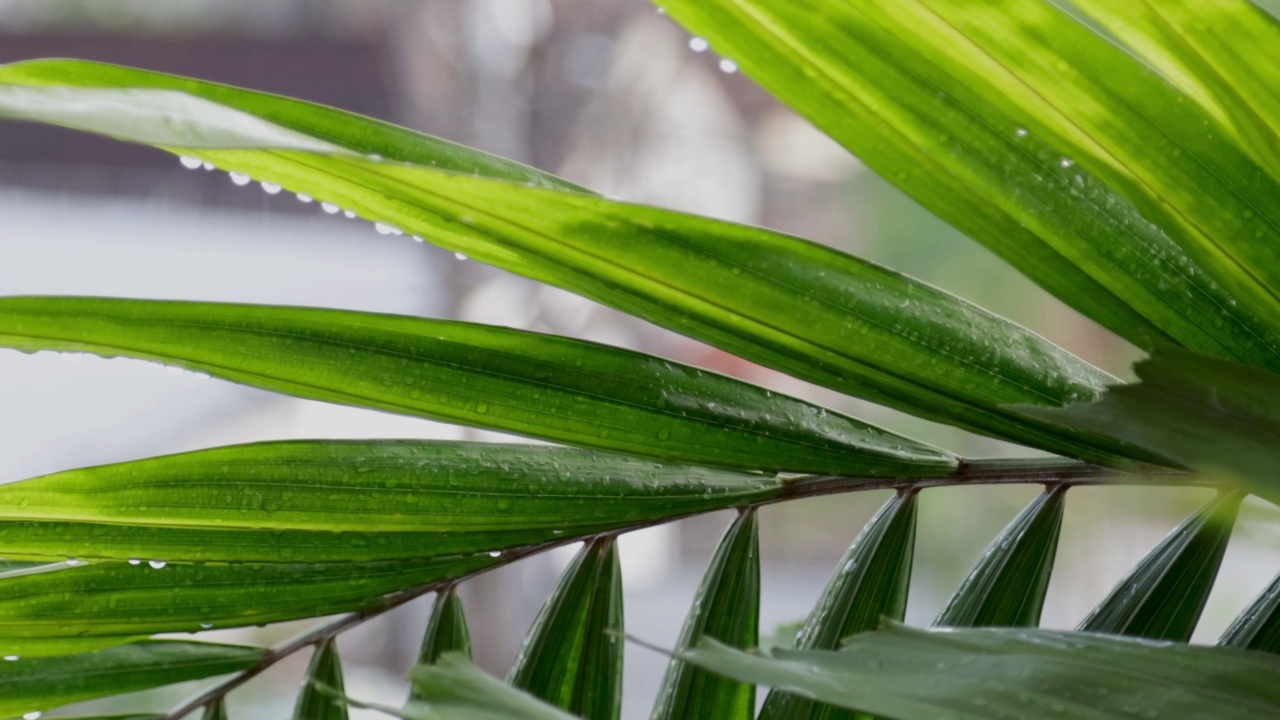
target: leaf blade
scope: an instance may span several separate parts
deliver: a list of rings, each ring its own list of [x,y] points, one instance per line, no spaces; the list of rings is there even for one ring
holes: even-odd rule
[[[447,173],[416,166],[295,150],[187,150],[227,168],[352,208],[371,219],[426,236],[441,246],[567,289],[818,384],[988,434],[1079,457],[1116,461],[1114,448],[1097,448],[1095,438],[1063,437],[1008,414],[1001,406],[1013,402],[1056,404],[1095,394],[1110,377],[1019,327],[931,287],[844,254],[776,233],[605,200],[578,192],[531,187],[484,177]],[[191,90],[195,81],[75,63],[72,84],[98,83],[93,92],[124,88],[132,106],[142,101],[128,78],[143,86]],[[57,82],[63,63],[0,68],[0,80],[14,85]],[[612,238],[604,248],[596,238]]]
[[[74,298],[0,298],[0,344],[28,351],[50,349],[149,359],[296,396],[514,432],[539,438],[636,455],[751,470],[861,474],[946,472],[955,463],[949,454],[818,407],[729,378],[646,355],[560,337],[464,323],[318,309],[202,303]]]
[[[1280,27],[1275,18],[1253,3],[1241,0],[1184,1],[1134,4],[1081,0],[1077,5],[1199,103],[1234,130],[1240,144],[1266,165],[1273,176],[1280,172],[1280,99],[1262,79],[1280,71],[1280,64],[1270,52],[1251,52],[1250,48],[1268,48],[1280,43]]]
[[[900,622],[905,615],[912,567],[918,511],[918,492],[896,494],[864,528],[841,560],[814,608],[797,635],[795,647],[802,650],[836,650],[843,639],[878,627],[883,616]],[[775,689],[770,690],[757,720],[857,720],[857,712],[818,703],[809,698]]]
[[[470,555],[565,540],[706,511],[745,505],[779,496],[788,485],[787,479],[667,464],[565,447],[428,441],[284,441],[224,447],[71,471],[0,486],[0,544],[8,555],[74,561],[139,559],[172,562],[378,562],[435,555]],[[41,571],[40,566],[16,573]]]
[[[1276,578],[1232,623],[1224,632],[1218,642],[1219,646],[1267,652],[1280,654],[1280,577]]]
[[[586,543],[567,569],[530,629],[508,678],[509,684],[573,715],[600,720],[616,720],[621,713],[623,656],[623,601],[620,569],[615,538],[606,535]]]
[[[193,632],[217,628],[243,627],[373,608],[384,605],[398,593],[436,583],[445,584],[501,562],[486,554],[476,557],[400,560],[375,563],[254,563],[148,566],[117,562],[84,565],[0,581],[0,637],[4,637],[4,654],[37,657],[75,653],[110,647],[158,633]]]
[[[663,0],[670,14],[740,64],[744,71],[930,210],[988,247],[1064,301],[1140,347],[1174,341],[1206,353],[1276,368],[1275,317],[1268,294],[1249,282],[1221,284],[1204,273],[1223,264],[1215,253],[1188,254],[1179,243],[1193,244],[1135,191],[1136,201],[1109,186],[1117,179],[1084,159],[1089,156],[1059,124],[1043,127],[1038,96],[1010,78],[1019,71],[1043,73],[1031,87],[1058,89],[1088,73],[1053,79],[1080,58],[1037,64],[1043,56],[1070,45],[1060,35],[1105,55],[1114,64],[1091,74],[1100,83],[1136,78],[1138,84],[1157,82],[1130,59],[1111,53],[1048,3],[1007,2],[981,7],[959,2],[768,3],[763,0]],[[1033,33],[1041,42],[1026,42],[1019,60],[1000,63],[989,56]],[[1046,101],[1067,104],[1081,96],[1070,86]],[[1247,296],[1260,300],[1245,308],[1232,306],[1231,299]],[[962,33],[986,30],[978,42]],[[1226,280],[1238,279],[1233,267],[1227,267]]]
[[[748,509],[738,517],[725,533],[703,578],[681,632],[678,647],[691,647],[703,637],[713,638],[741,648],[753,647],[758,641],[759,592],[760,588],[757,515],[754,509]],[[668,667],[650,720],[673,720],[708,717],[749,720],[755,711],[755,688],[718,677],[673,658]]]
[[[43,711],[76,702],[221,675],[254,667],[267,652],[261,648],[176,641],[149,641],[121,646],[97,652],[55,657],[21,657],[15,660],[0,662],[0,685],[5,691],[0,696],[0,716],[16,715],[33,711]]]
[[[1113,590],[1077,628],[1081,631],[1134,636],[1156,640],[1189,641],[1211,591],[1244,496],[1240,493],[1224,492],[1186,519],[1121,580]]]
[[[1021,511],[985,550],[974,568],[934,622],[935,626],[958,627],[1037,627],[1052,573],[1061,526],[1067,486],[1059,485],[1047,490]]]
[[[920,630],[893,624],[880,631],[857,636],[843,652],[775,650],[770,658],[757,656],[708,641],[698,648],[678,653],[679,657],[746,682],[763,683],[809,693],[823,701],[905,720],[931,720],[938,717],[975,720],[1003,717],[1058,717],[1070,720],[1094,720],[1133,717],[1133,712],[1166,714],[1171,717],[1209,717],[1236,720],[1270,717],[1280,709],[1280,695],[1273,680],[1280,662],[1267,654],[1125,639],[1082,633],[1019,629]]]
[[[296,702],[293,714],[294,720],[347,720],[348,716],[347,706],[341,697],[344,693],[344,683],[341,663],[334,638],[328,638],[318,646],[309,664],[305,680]]]

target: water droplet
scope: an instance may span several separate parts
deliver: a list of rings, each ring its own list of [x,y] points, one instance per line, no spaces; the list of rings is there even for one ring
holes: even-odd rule
[[[260,183],[263,190],[268,194],[274,195],[280,193],[282,189],[280,185],[264,181]]]
[[[666,15],[667,13],[665,9],[666,8],[658,7],[656,12],[660,15]]]
[[[22,715],[23,720],[37,720],[44,714],[40,711],[32,711],[26,713]]]
[[[166,561],[158,560],[151,560],[147,562],[151,568],[156,569],[162,569],[167,565]]]
[[[375,223],[375,229],[379,234],[386,235],[403,235],[403,231],[396,227],[385,223]]]
[[[80,560],[76,558],[69,558],[65,560],[65,564],[71,566],[75,566],[81,564]]]
[[[455,252],[454,255],[455,259],[459,261],[467,261],[469,257],[460,252]]]
[[[207,171],[212,171],[216,169],[216,166],[211,162],[203,162],[203,169]]]
[[[1065,168],[1069,168],[1073,166],[1074,162],[1067,158],[1062,158],[1059,162],[1060,167]]]
[[[231,172],[229,176],[232,182],[238,186],[246,186],[251,182],[251,178],[247,175],[239,173]]]
[[[180,156],[179,160],[183,167],[194,170],[202,167],[203,162],[197,158],[186,156]]]
[[[297,193],[296,198],[301,202],[305,204],[309,204],[313,202],[313,198],[311,196],[301,193]]]
[[[688,44],[690,49],[697,53],[705,52],[710,47],[708,41],[700,37],[694,37],[690,39]]]
[[[322,202],[320,206],[323,211],[328,214],[334,214],[338,213],[341,209],[340,207],[332,203]]]
[[[738,68],[737,62],[727,59],[721,59],[719,62],[719,69],[726,74],[732,74],[737,72]]]
[[[1019,127],[1015,131],[1015,135],[1018,137],[1025,137],[1028,135],[1028,131],[1024,128]]]
[[[493,550],[488,553],[490,557],[496,558],[502,556],[502,550]]]
[[[214,627],[214,623],[200,623],[200,627],[203,629],[210,629]]]
[[[348,219],[355,219],[357,216],[355,212],[351,210],[344,210],[343,215]]]
[[[13,662],[20,660],[20,656],[16,655],[7,655],[2,657],[4,661]]]
[[[137,558],[130,558],[127,562],[131,565],[136,565],[134,566],[141,564],[141,560]]]
[[[419,242],[420,243],[425,242],[425,241],[423,237],[417,235],[413,235],[412,238],[415,242]]]

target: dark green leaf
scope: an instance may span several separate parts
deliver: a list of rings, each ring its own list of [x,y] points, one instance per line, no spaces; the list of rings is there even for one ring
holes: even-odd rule
[[[766,684],[813,696],[817,700],[903,720],[995,720],[999,718],[1052,718],[1066,720],[1128,720],[1153,717],[1216,720],[1261,720],[1280,716],[1280,686],[1274,681],[1280,670],[1280,657],[1231,649],[1198,647],[1079,633],[1022,629],[920,630],[892,624],[884,630],[856,636],[843,652],[775,650],[766,658],[709,641],[677,656],[742,681]]]
[[[1280,654],[1280,576],[1278,576],[1237,618],[1223,634],[1218,645]]]
[[[400,708],[372,704],[348,698],[351,706],[375,709],[393,716],[413,720],[513,720],[579,720],[573,716],[483,672],[459,655],[446,652],[435,665],[419,665],[411,673],[414,692],[428,700],[424,702],[411,702]]]
[[[1222,248],[1229,246],[1243,257],[1271,256],[1277,244],[1256,239],[1270,231],[1280,193],[1234,145],[1206,127],[1212,119],[1145,67],[1042,0],[964,1],[834,0],[818,3],[753,0],[660,0],[673,16],[741,66],[747,73],[933,212],[989,247],[1058,297],[1140,346],[1172,340],[1203,352],[1280,368],[1275,338],[1280,321],[1274,296]],[[1246,263],[1275,288],[1280,261]]]
[[[559,337],[473,324],[321,309],[92,298],[0,298],[0,345],[31,351],[49,349],[141,358],[173,364],[238,382],[303,397],[509,431],[562,442],[650,457],[741,469],[867,475],[945,475],[956,464],[949,454],[803,402],[739,381],[641,354]]]
[[[211,563],[199,565],[170,564],[157,568],[144,561],[135,566],[123,561],[66,567],[58,571],[0,580],[0,655],[58,655],[116,645],[151,634],[169,632],[195,632],[207,629],[256,625],[365,609],[382,605],[396,593],[435,582],[447,582],[501,562],[501,558],[486,555],[361,563],[304,564],[274,563]]]
[[[775,498],[788,484],[783,479],[693,467],[665,465],[623,456],[561,447],[425,441],[294,441],[232,446],[67,472],[0,486],[0,546],[9,556],[48,559],[156,559],[172,562],[311,562],[372,561],[495,551],[595,534],[618,528]]]
[[[261,660],[266,651],[258,648],[204,643],[168,641],[150,641],[120,646],[96,652],[52,657],[17,657],[6,655],[0,666],[0,717],[47,710],[60,706],[89,699],[110,696],[226,674],[251,668]],[[7,646],[7,636],[0,642]]]
[[[207,705],[202,715],[202,720],[228,720],[224,699],[221,698]]]
[[[348,716],[347,706],[343,698],[344,684],[340,659],[334,639],[330,638],[318,646],[311,660],[305,681],[297,699],[293,715],[293,720],[347,720]]]
[[[1221,494],[1179,525],[1129,573],[1077,628],[1083,631],[1183,642],[1189,641],[1212,588],[1231,534],[1243,495],[1233,492]]]
[[[466,661],[471,661],[471,642],[460,594],[456,585],[452,585],[437,593],[433,608],[419,653],[418,661],[419,665],[431,665],[437,663],[443,654],[451,653]],[[425,700],[415,688],[411,692],[411,700]]]
[[[616,544],[612,535],[594,539],[585,544],[568,568],[532,626],[509,676],[509,683],[555,706],[589,720],[615,720],[620,716],[623,661],[623,598]]]
[[[471,660],[471,643],[463,606],[457,586],[451,586],[438,592],[433,607],[418,658],[418,664],[433,664],[446,652],[455,653],[468,660]]]
[[[752,648],[758,643],[760,585],[757,518],[754,508],[743,512],[729,528],[720,543],[697,592],[678,641],[679,648],[693,647],[701,638],[712,638],[739,648]],[[755,687],[734,682],[673,658],[668,667],[651,719],[656,720],[696,720],[702,718],[716,718],[720,720],[751,719],[755,710]]]
[[[914,551],[918,501],[916,492],[897,495],[884,506],[863,530],[841,560],[814,609],[796,636],[796,649],[835,650],[845,638],[878,627],[883,616],[902,621],[906,608]],[[858,715],[850,710],[820,703],[809,698],[776,690],[769,692],[758,720],[854,720]]]
[[[95,716],[91,717],[85,716],[77,716],[73,717],[59,716],[57,720],[165,720],[165,716],[160,714],[131,714],[129,715]]]
[[[1111,435],[1182,465],[1209,474],[1224,473],[1242,482],[1247,490],[1280,504],[1280,485],[1276,481],[1275,469],[1280,461],[1280,375],[1170,347],[1161,347],[1149,358],[1133,366],[1140,383],[1111,387],[1101,401],[1054,410],[1024,407],[1022,412],[1078,429]]]
[[[0,67],[0,91],[13,92],[9,113],[22,114],[27,104],[37,104],[45,121],[69,112],[67,122],[111,134],[127,123],[131,139],[148,141],[358,212],[386,226],[425,236],[441,246],[589,297],[805,379],[931,418],[1065,454],[1112,461],[1117,448],[1097,447],[1096,437],[1067,437],[1010,415],[1002,406],[1021,402],[1054,405],[1095,396],[1110,377],[1024,329],[925,284],[827,248],[776,233],[645,207],[613,202],[577,192],[514,184],[500,172],[481,177],[435,170],[420,157],[415,165],[385,162],[339,152],[316,152],[309,142],[237,138],[244,150],[207,149],[211,142],[198,136],[204,115],[182,106],[189,98],[172,90],[226,98],[238,91],[140,71],[68,61],[48,61]],[[257,95],[237,101],[265,118],[277,114]],[[193,130],[190,140],[174,137],[174,124]],[[42,92],[32,101],[31,86],[47,86]],[[348,115],[343,123],[363,122]]]
[[[975,567],[935,621],[935,625],[954,627],[1037,627],[1052,573],[1062,521],[1066,486],[1058,485],[1046,491],[1023,510],[986,549]]]

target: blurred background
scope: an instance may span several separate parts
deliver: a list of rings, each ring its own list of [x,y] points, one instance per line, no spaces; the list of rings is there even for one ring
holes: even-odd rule
[[[0,0],[0,63],[53,55],[122,63],[291,95],[382,118],[538,166],[615,197],[780,229],[888,264],[1003,314],[1123,377],[1138,352],[1054,300],[983,249],[919,208],[642,0]],[[724,372],[851,413],[967,455],[992,457],[1025,451],[831,393],[764,369],[573,296],[400,237],[382,237],[366,222],[330,216],[289,196],[234,186],[224,173],[185,170],[166,153],[51,128],[5,123],[0,135],[0,293],[101,295],[309,305],[468,320],[571,335],[657,354]],[[232,443],[269,439],[366,437],[494,439],[504,436],[356,409],[291,399],[138,362],[0,351],[0,483],[74,467]],[[1044,625],[1069,629],[1173,526],[1207,497],[1203,491],[1072,490]],[[763,633],[804,618],[839,557],[888,494],[867,493],[773,506],[762,510]],[[909,622],[929,624],[990,540],[1038,488],[933,489],[923,494]],[[673,644],[701,573],[730,517],[718,513],[645,531],[622,540],[628,632],[662,646]],[[526,560],[469,582],[463,590],[480,665],[501,676],[572,549]],[[398,704],[408,691],[403,675],[415,656],[431,601],[425,597],[341,637],[349,692],[366,700]],[[1248,502],[1197,640],[1212,639],[1280,569],[1273,509]],[[230,695],[232,718],[286,718],[308,657],[303,653]],[[646,718],[666,664],[660,655],[628,647],[624,719]],[[188,686],[75,708],[79,711],[165,710],[199,689]],[[315,621],[214,635],[238,641],[278,643]]]

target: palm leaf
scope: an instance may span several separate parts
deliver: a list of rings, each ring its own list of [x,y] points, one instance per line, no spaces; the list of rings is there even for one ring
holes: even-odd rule
[[[393,229],[420,234],[449,249],[570,290],[799,377],[931,418],[1069,455],[1112,461],[1124,449],[1098,445],[1098,438],[1063,436],[1011,416],[1003,405],[1021,402],[1050,405],[1094,397],[1110,377],[1030,332],[927,285],[841,253],[777,233],[519,183],[442,172],[424,164],[390,163],[353,155],[340,145],[318,153],[313,138],[293,148],[274,134],[257,144],[238,136],[244,150],[221,150],[193,135],[184,151],[222,167],[350,208]],[[196,92],[224,97],[237,91],[135,70],[61,60],[0,67],[0,88],[16,88],[7,113],[21,115],[33,88],[44,88],[39,104],[48,122],[65,112],[82,128],[93,123],[78,112],[77,91],[89,92],[101,114],[118,116],[94,129],[111,134],[121,122],[129,124],[129,139],[142,140],[154,129],[153,144],[174,148],[173,124],[201,128],[201,116],[174,100]],[[265,107],[271,103],[255,95],[240,102]],[[265,110],[254,122],[267,122]]]
[[[190,642],[166,641],[152,641],[126,645],[96,652],[52,657],[18,657],[0,662],[0,717],[46,710],[76,702],[206,678],[251,668],[262,659],[266,651],[258,648]]]
[[[0,487],[0,545],[9,556],[51,559],[157,559],[169,562],[295,562],[379,561],[482,553],[551,542],[779,497],[790,483],[782,479],[695,467],[664,465],[622,456],[559,447],[428,441],[289,441],[226,447],[65,472]]]
[[[1280,653],[1280,577],[1276,578],[1237,618],[1224,632],[1218,643],[1223,646],[1276,653]]]
[[[1271,225],[1276,192],[1238,148],[1201,128],[1212,117],[1136,61],[1045,1],[1014,0],[977,4],[954,0],[788,3],[748,0],[662,0],[671,15],[742,66],[748,74],[943,219],[990,248],[1067,303],[1141,347],[1170,340],[1207,353],[1273,368],[1280,367],[1274,339],[1277,328],[1274,273],[1253,274],[1275,243],[1259,243],[1254,236]]]
[[[938,626],[961,627],[1037,627],[1052,573],[1062,523],[1066,486],[1060,485],[1047,490],[1023,510],[992,542],[983,553],[976,566],[949,601],[935,622]]]
[[[617,720],[621,711],[623,656],[623,601],[620,570],[615,539],[609,535],[587,542],[567,569],[530,630],[509,676],[512,685],[572,714],[591,720]]]
[[[1268,654],[1125,639],[1082,633],[1019,629],[918,630],[892,624],[883,630],[856,636],[842,652],[774,649],[768,656],[750,654],[709,640],[692,650],[676,651],[681,659],[745,682],[756,682],[807,694],[821,701],[903,720],[990,720],[1001,717],[1060,718],[1067,720],[1115,720],[1134,717],[1135,712],[1182,718],[1214,718],[1222,720],[1256,720],[1280,714],[1280,691],[1274,681],[1280,659]]]
[[[757,515],[753,508],[740,515],[725,533],[702,580],[680,635],[679,648],[692,647],[700,638],[711,637],[736,647],[749,648],[757,644],[759,629],[759,597],[760,587]],[[673,658],[667,669],[651,718],[655,720],[689,720],[712,717],[725,720],[753,717],[755,707],[755,690],[753,686],[730,681]]]
[[[0,300],[0,345],[26,350],[53,349],[149,359],[292,395],[520,433],[550,440],[663,459],[739,468],[876,475],[945,473],[955,463],[946,453],[803,402],[738,381],[650,356],[553,336],[461,323],[318,309],[83,298],[10,298]]]
[[[1176,528],[1131,571],[1079,626],[1080,631],[1136,636],[1158,640],[1189,641],[1213,586],[1243,498],[1239,493],[1225,492],[1206,504]]]
[[[348,716],[346,704],[341,697],[344,691],[344,684],[341,664],[336,643],[330,639],[320,644],[312,657],[302,689],[298,696],[293,715],[293,720],[347,720]]]
[[[877,627],[883,617],[901,621],[905,613],[914,555],[918,502],[918,493],[909,491],[897,495],[886,503],[862,531],[841,560],[816,605],[796,636],[795,647],[802,650],[835,650],[845,638]],[[757,720],[856,720],[856,712],[819,703],[807,697],[775,689],[768,694]]]

